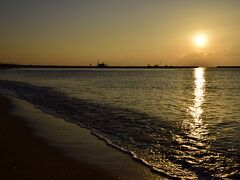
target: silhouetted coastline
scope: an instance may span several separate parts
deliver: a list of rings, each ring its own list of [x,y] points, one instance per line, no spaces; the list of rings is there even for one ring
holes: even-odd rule
[[[217,66],[217,68],[240,68],[240,66]]]
[[[145,66],[110,66],[104,63],[100,63],[95,66],[90,65],[88,66],[83,66],[59,65],[30,65],[12,64],[0,64],[0,69],[4,69],[19,68],[97,68],[102,69],[100,68],[118,69],[172,69],[189,68],[196,68],[201,66],[180,66],[168,65],[160,66],[156,65],[152,66],[149,65]],[[216,68],[240,68],[240,66],[216,66]]]

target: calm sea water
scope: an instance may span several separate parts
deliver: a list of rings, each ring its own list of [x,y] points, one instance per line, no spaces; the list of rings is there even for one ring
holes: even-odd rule
[[[174,177],[196,177],[200,178],[207,177],[223,177],[240,178],[240,73],[240,69],[195,68],[197,69],[81,69],[16,69],[0,71],[0,87],[15,93],[19,97],[25,99],[47,112],[90,129],[96,134],[102,137],[115,146],[128,152],[133,156],[148,164],[155,169]]]

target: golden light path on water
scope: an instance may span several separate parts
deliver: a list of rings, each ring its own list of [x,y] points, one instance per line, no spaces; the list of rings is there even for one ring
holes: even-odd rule
[[[209,139],[208,135],[209,133],[205,123],[204,122],[203,115],[204,111],[202,107],[205,101],[205,82],[206,84],[205,75],[205,68],[201,67],[197,68],[195,68],[193,72],[193,96],[192,103],[187,109],[188,118],[187,118],[183,121],[182,126],[188,138],[183,140],[182,138],[178,137],[177,139],[182,145],[184,147],[188,149],[192,152],[194,149],[196,153],[198,153],[206,151],[210,146],[210,144],[208,144],[206,140]],[[199,150],[199,147],[203,147],[201,148]]]
[[[202,116],[203,112],[203,110],[202,106],[205,100],[205,81],[206,83],[205,76],[205,68],[200,67],[195,69],[194,70],[194,101],[193,106],[192,106],[189,108],[190,112],[191,117],[192,115],[192,120],[190,130],[190,136],[194,138],[201,139],[202,139],[202,135],[203,135],[208,133],[203,122]]]
[[[203,112],[201,105],[202,105],[204,101],[205,89],[205,79],[204,68],[196,68],[194,71],[195,84],[195,88],[194,93],[195,97],[194,102],[194,106],[191,108],[192,112],[193,113],[191,113],[196,123],[200,123],[198,122],[201,121],[201,115]]]

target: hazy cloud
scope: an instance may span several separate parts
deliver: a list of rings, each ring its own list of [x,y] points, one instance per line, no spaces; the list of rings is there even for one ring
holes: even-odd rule
[[[230,48],[223,51],[211,53],[207,52],[191,52],[184,55],[181,59],[185,61],[187,63],[193,65],[198,65],[203,66],[208,65],[208,66],[227,65],[239,65],[240,63],[240,45],[234,45],[234,46]]]
[[[240,45],[236,45],[234,46],[228,50],[227,49],[224,53],[224,56],[226,56],[240,58]]]

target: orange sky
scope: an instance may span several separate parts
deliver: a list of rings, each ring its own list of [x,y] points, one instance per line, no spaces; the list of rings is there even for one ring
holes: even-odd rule
[[[239,22],[240,16],[240,1],[236,0],[215,0],[211,1],[203,0],[201,2],[187,0],[177,1],[159,0],[154,1],[134,0],[104,0],[100,1],[94,0],[85,1],[69,0],[44,0],[40,1],[32,0],[25,0],[20,2],[17,0],[3,1],[0,10],[0,20],[1,24],[0,33],[0,62],[6,63],[35,64],[80,65],[96,64],[98,58],[111,65],[145,65],[149,64],[170,65],[203,65],[207,66],[224,65],[240,65],[240,26]],[[194,37],[200,33],[206,35],[207,39],[206,45],[200,48],[194,42]]]

